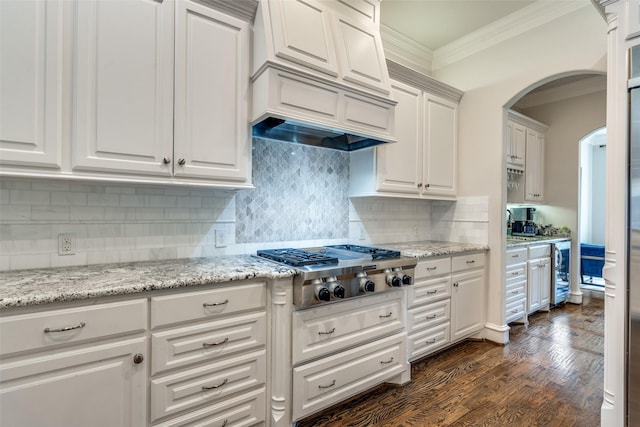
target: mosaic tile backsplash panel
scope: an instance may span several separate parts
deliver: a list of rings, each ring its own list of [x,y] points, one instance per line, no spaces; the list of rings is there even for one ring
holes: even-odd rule
[[[236,243],[246,243],[345,238],[349,233],[349,204],[348,197],[349,175],[349,153],[309,146],[255,138],[253,142],[253,181],[256,189],[240,191],[236,197]]]

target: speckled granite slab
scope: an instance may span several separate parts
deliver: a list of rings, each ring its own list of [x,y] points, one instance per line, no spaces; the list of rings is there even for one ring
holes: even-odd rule
[[[397,243],[383,244],[378,246],[399,250],[403,256],[407,256],[419,258],[461,254],[469,252],[488,250],[490,246],[473,244],[438,241],[417,241],[419,242]]]
[[[35,270],[10,271],[0,273],[0,309],[109,296],[132,294],[153,290],[179,288],[255,278],[265,278],[270,279],[291,277],[295,274],[295,270],[252,255],[238,255],[207,258],[201,258],[118,264],[110,264]]]
[[[538,243],[553,243],[562,241],[571,240],[571,237],[553,237],[541,236],[532,237],[522,238],[523,237],[515,238],[507,238],[506,243],[508,247],[524,246],[533,244]]]

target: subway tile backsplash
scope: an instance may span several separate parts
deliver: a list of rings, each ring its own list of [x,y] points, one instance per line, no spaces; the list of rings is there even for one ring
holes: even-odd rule
[[[447,202],[390,198],[348,198],[349,172],[349,153],[260,139],[255,139],[253,151],[253,179],[256,189],[236,192],[190,188],[43,180],[23,178],[1,178],[0,183],[0,270],[28,269],[90,264],[183,258],[254,252],[259,248],[293,246],[299,247],[348,242],[371,244],[435,239],[474,243],[488,243],[488,201],[486,197],[461,198],[456,202]],[[58,256],[58,236],[62,233],[72,233],[76,239],[76,254]],[[216,232],[225,234],[226,246],[216,247]]]

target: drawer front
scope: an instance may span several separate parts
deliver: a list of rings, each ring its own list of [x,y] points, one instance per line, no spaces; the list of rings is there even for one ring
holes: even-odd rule
[[[549,244],[544,244],[542,245],[532,245],[528,247],[528,251],[529,251],[528,255],[529,259],[532,259],[546,257],[550,256],[550,249],[551,245]]]
[[[449,298],[451,295],[451,283],[452,283],[450,275],[428,280],[415,281],[414,286],[408,286],[408,303],[409,307],[424,305],[445,298]]]
[[[519,282],[523,280],[526,280],[527,276],[527,263],[520,263],[522,264],[517,264],[510,266],[506,269],[506,281],[507,287],[511,283],[515,282]]]
[[[506,294],[505,297],[505,301],[507,305],[515,301],[526,298],[526,287],[527,283],[526,280],[519,280],[521,281],[511,283],[507,285],[505,290]]]
[[[423,278],[427,278],[437,276],[444,274],[449,274],[451,271],[451,260],[450,256],[445,258],[435,259],[428,259],[419,261],[415,268],[415,276],[416,280]]]
[[[515,320],[526,316],[526,299],[521,299],[506,305],[506,323],[509,323]]]
[[[485,253],[476,253],[472,254],[452,257],[452,272],[457,272],[472,269],[484,267],[485,263]]]
[[[62,344],[78,343],[82,341],[107,337],[125,333],[141,332],[146,329],[147,317],[147,300],[134,300],[122,302],[70,308],[0,318],[0,354],[4,355],[21,351],[43,349]]]
[[[222,287],[205,291],[183,293],[174,295],[155,297],[151,299],[151,327],[155,328],[166,325],[187,321],[208,319],[239,312],[260,309],[266,307],[266,284],[262,282],[248,284]]]
[[[507,251],[506,261],[506,265],[509,266],[515,264],[526,262],[528,258],[527,247],[522,247],[524,248],[512,249]]]
[[[152,422],[192,407],[220,400],[237,393],[264,385],[266,380],[266,359],[265,350],[231,357],[227,359],[218,361],[214,364],[208,364],[155,379],[151,381],[151,418]]]
[[[415,308],[408,310],[407,323],[407,331],[410,333],[432,327],[443,322],[450,320],[450,299]]]
[[[403,335],[398,334],[386,338],[294,368],[293,373],[293,416],[294,420],[326,407],[383,382],[403,372],[405,368],[403,361],[405,357],[405,343]]]
[[[320,307],[312,309],[295,312],[293,316],[293,363],[295,364],[365,342],[393,333],[402,329],[404,325],[401,302],[398,294],[394,292],[396,298],[389,300],[389,295],[371,296],[348,303],[344,302],[339,305],[341,311],[337,313],[338,305]]]
[[[160,332],[152,333],[152,374],[179,367],[225,356],[230,354],[260,346],[264,346],[266,341],[266,313],[261,312],[218,320]]]
[[[159,424],[155,424],[154,427],[183,427],[206,426],[222,426],[247,427],[257,425],[263,425],[266,419],[266,397],[264,388],[260,388],[233,398],[227,399],[220,402],[208,405],[204,408],[196,411],[191,411],[184,415],[180,416]]]
[[[426,355],[450,343],[450,322],[447,322],[428,329],[413,333],[408,336],[408,353],[409,361]]]

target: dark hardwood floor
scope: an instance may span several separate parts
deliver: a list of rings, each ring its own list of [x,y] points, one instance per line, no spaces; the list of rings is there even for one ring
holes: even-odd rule
[[[386,426],[391,427],[426,426],[491,426],[528,427],[536,426],[589,427],[600,426],[600,407],[602,402],[604,305],[603,293],[585,290],[584,305],[567,304],[548,313],[537,313],[531,316],[528,329],[521,325],[512,325],[511,342],[504,346],[488,342],[468,341],[412,365],[412,382],[405,386],[383,385],[375,389],[299,422],[298,427]]]

